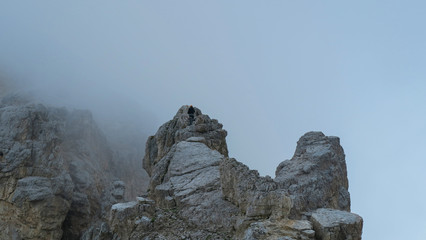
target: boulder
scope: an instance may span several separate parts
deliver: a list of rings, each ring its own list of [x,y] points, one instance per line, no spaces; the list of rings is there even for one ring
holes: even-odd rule
[[[130,239],[130,235],[137,226],[141,224],[146,228],[142,230],[148,230],[151,224],[152,226],[151,220],[152,216],[147,216],[144,210],[146,210],[144,205],[136,201],[131,201],[133,202],[119,203],[112,206],[109,220],[109,224],[111,227],[111,229],[115,236],[120,236],[120,239]],[[149,208],[153,205],[145,205]]]
[[[322,240],[361,240],[363,221],[361,217],[356,214],[344,211],[337,210],[333,209],[318,209],[312,213],[311,218],[312,223],[316,233],[316,238]]]
[[[125,189],[125,183],[122,181],[114,181],[113,184],[113,191],[112,189],[111,194],[113,198],[111,201],[112,202],[117,202],[123,199],[124,199]]]
[[[350,211],[350,196],[348,190],[348,183],[345,156],[343,149],[340,144],[339,138],[335,137],[328,137],[320,132],[308,132],[301,137],[297,144],[297,147],[293,158],[280,163],[277,168],[275,182],[279,183],[279,188],[287,190],[293,201],[293,207],[291,213],[294,216],[299,216],[306,212],[320,208],[329,208]]]

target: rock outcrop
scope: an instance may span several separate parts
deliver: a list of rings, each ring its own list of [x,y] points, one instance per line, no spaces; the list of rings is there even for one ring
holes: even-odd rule
[[[310,132],[301,137],[293,158],[283,162],[278,166],[275,179],[260,176],[258,172],[249,168],[236,160],[228,157],[225,139],[226,133],[216,120],[211,120],[198,109],[194,123],[189,120],[188,107],[184,105],[172,120],[161,126],[156,135],[148,138],[143,165],[151,177],[148,197],[152,200],[151,205],[155,207],[155,211],[140,211],[142,205],[135,202],[124,205],[117,205],[112,208],[121,209],[122,215],[114,209],[111,216],[122,216],[129,215],[132,230],[118,226],[117,221],[113,220],[109,223],[125,231],[115,231],[115,238],[142,239],[242,239],[246,240],[257,239],[281,239],[294,240],[325,239],[330,240],[361,239],[362,227],[362,218],[355,214],[350,213],[350,201],[346,171],[345,155],[337,137],[327,137],[320,132]],[[208,131],[197,131],[197,129],[208,129]],[[135,209],[128,212],[127,208]]]
[[[111,205],[123,200],[125,184],[115,177],[113,170],[116,163],[108,143],[91,116],[90,112],[78,110],[70,111],[63,108],[47,107],[41,104],[34,103],[34,99],[19,95],[11,95],[2,99],[0,106],[0,180],[0,239],[79,239],[86,230],[93,224],[105,218]]]
[[[184,106],[178,112],[173,120],[161,126],[156,135],[148,139],[144,164],[151,175],[151,180],[149,188],[150,192],[149,196],[162,208],[170,209],[177,208],[181,216],[194,226],[199,226],[208,231],[215,232],[229,232],[232,228],[238,208],[222,198],[220,186],[220,176],[219,165],[225,158],[227,154],[227,148],[225,140],[226,131],[221,129],[222,125],[215,119],[211,120],[207,115],[203,115],[199,109],[195,108],[195,121],[191,125],[186,112],[188,107]],[[156,159],[152,153],[158,151]],[[169,147],[167,142],[175,143]],[[149,142],[158,143],[153,145]]]
[[[362,232],[363,221],[361,217],[355,214],[344,211],[337,210],[331,209],[319,209],[312,213],[311,218],[312,223],[316,233],[317,238],[322,239],[349,239],[360,240]]]
[[[260,176],[258,172],[229,157],[225,138],[227,133],[219,122],[195,108],[195,113],[188,114],[188,106],[182,106],[172,120],[162,125],[154,136],[149,137],[146,143],[143,165],[150,177],[148,192],[130,202],[124,202],[126,182],[122,181],[111,171],[117,163],[106,139],[99,130],[88,112],[51,108],[11,98],[0,105],[0,137],[2,141],[0,148],[0,239],[76,239],[89,240],[160,239],[215,239],[334,240],[361,239],[363,222],[361,217],[350,212],[350,203],[345,156],[338,137],[328,137],[320,132],[308,132],[300,138],[293,158],[282,162],[277,168],[275,178]]]
[[[348,190],[348,183],[345,156],[338,137],[328,137],[320,132],[308,132],[299,139],[293,159],[281,162],[277,168],[275,181],[279,184],[281,189],[286,189],[292,197],[294,207],[292,210],[292,215],[299,215],[307,211],[311,211],[320,208],[329,208],[350,211],[350,196]]]
[[[228,158],[221,162],[221,187],[224,198],[236,205],[247,219],[267,218],[280,219],[287,217],[292,206],[292,203],[290,197],[283,189],[279,189],[279,185],[269,177],[260,177],[258,172],[254,170],[249,170],[248,167],[234,159]]]
[[[2,157],[0,163],[0,223],[0,239],[9,239],[13,237],[27,239],[40,239],[47,238],[58,239],[62,237],[62,224],[68,213],[72,202],[74,187],[71,176],[66,170],[64,160],[61,155],[61,144],[65,131],[64,127],[66,113],[60,109],[50,110],[41,105],[21,105],[23,100],[15,101],[14,97],[3,100],[0,110],[0,133]]]
[[[207,115],[202,114],[198,108],[195,108],[195,123],[191,125],[188,113],[189,106],[182,106],[178,111],[174,118],[161,126],[155,135],[148,138],[146,146],[145,156],[143,162],[143,166],[144,168],[150,176],[153,168],[170,150],[174,144],[192,137],[202,137],[205,145],[212,149],[217,151],[226,157],[228,156],[228,151],[225,138],[228,133],[222,129],[222,125],[216,119],[212,119]]]

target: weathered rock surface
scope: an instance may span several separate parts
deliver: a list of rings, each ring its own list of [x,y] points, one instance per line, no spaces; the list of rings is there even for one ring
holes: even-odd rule
[[[279,184],[281,189],[286,189],[292,197],[293,203],[292,215],[299,215],[318,208],[330,208],[350,211],[350,196],[348,190],[348,183],[345,156],[338,137],[328,137],[320,132],[308,132],[299,139],[293,159],[281,162],[277,168],[275,181]]]
[[[125,203],[121,203],[113,205],[108,223],[111,228],[111,237],[106,239],[127,239],[131,240],[148,239],[230,239],[231,236],[218,232],[213,232],[200,228],[195,227],[187,222],[186,219],[179,214],[179,210],[175,208],[170,209],[166,208],[158,208],[153,200],[146,198],[138,197],[136,201]]]
[[[350,200],[346,170],[345,155],[337,137],[328,137],[320,132],[309,132],[300,138],[293,158],[283,162],[278,166],[275,179],[261,176],[233,158],[229,158],[225,138],[227,133],[218,121],[203,114],[195,107],[194,119],[189,119],[188,106],[181,107],[173,119],[160,127],[157,133],[147,139],[143,166],[151,177],[147,194],[130,202],[122,202],[126,197],[125,188],[128,181],[119,181],[109,169],[117,167],[116,156],[99,130],[88,112],[51,108],[8,97],[0,107],[0,206],[0,239],[81,239],[85,240],[164,239],[228,239],[321,240],[361,239],[363,219],[350,211]]]
[[[239,207],[240,211],[249,219],[252,218],[270,218],[279,219],[287,217],[291,208],[292,204],[291,200],[284,190],[277,188],[280,186],[269,177],[260,177],[258,172],[254,170],[249,170],[248,167],[234,159],[228,158],[221,162],[221,186],[224,197],[235,205]]]
[[[207,115],[202,114],[198,108],[195,108],[195,120],[193,124],[190,124],[188,110],[189,106],[182,106],[172,120],[162,125],[154,136],[149,137],[146,143],[145,158],[144,156],[143,165],[144,168],[150,176],[153,168],[170,150],[174,144],[192,137],[204,137],[204,143],[211,149],[216,150],[224,156],[228,156],[228,152],[225,138],[228,133],[222,129],[222,125],[216,119],[212,119]]]
[[[124,200],[124,183],[117,180],[111,170],[114,163],[113,155],[105,138],[93,120],[90,112],[77,110],[69,111],[63,108],[54,108],[35,103],[33,99],[20,95],[10,95],[2,99],[0,106],[0,180],[0,239],[78,239],[84,231],[107,214],[112,203]]]
[[[188,221],[196,225],[207,226],[209,230],[214,231],[224,228],[229,229],[233,224],[233,215],[237,210],[233,205],[222,199],[222,195],[220,189],[220,176],[219,165],[221,160],[225,157],[218,152],[207,147],[204,143],[181,141],[173,146],[167,155],[161,159],[155,167],[152,172],[153,173],[150,187],[151,192],[150,196],[162,207],[167,208],[179,208],[182,216],[188,219]]]
[[[154,201],[143,198],[138,198],[137,201],[130,202],[124,203],[118,203],[112,206],[111,211],[109,222],[111,229],[115,236],[120,236],[121,239],[130,239],[132,232],[146,231],[153,227],[153,223],[155,214],[155,210]]]
[[[247,240],[256,240],[271,239],[294,240],[315,240],[315,232],[313,229],[312,223],[306,220],[293,220],[283,219],[285,220],[273,221],[267,220],[255,222],[250,225],[245,232],[242,239]]]
[[[361,217],[355,214],[349,212],[331,209],[318,209],[312,213],[311,219],[318,239],[331,240],[345,240],[347,239],[360,240],[362,232],[363,221]]]
[[[227,156],[225,137],[226,133],[215,120],[202,122],[209,131],[197,132],[199,121],[191,125],[186,112],[188,106],[183,106],[172,120],[160,127],[156,135],[149,138],[146,145],[146,152],[143,165],[151,177],[149,197],[155,200],[155,214],[140,213],[130,217],[132,223],[141,222],[137,217],[145,216],[145,229],[134,230],[138,227],[123,231],[115,236],[120,238],[161,239],[209,239],[213,237],[217,239],[285,239],[289,240],[328,239],[341,239],[328,237],[340,236],[341,232],[348,233],[348,239],[357,239],[361,237],[361,231],[353,230],[353,223],[336,217],[333,227],[338,226],[342,229],[351,229],[339,231],[330,227],[319,217],[324,215],[323,211],[311,212],[321,208],[331,208],[350,211],[350,204],[344,154],[337,137],[327,137],[319,132],[310,132],[301,137],[293,158],[280,164],[275,179],[259,176],[258,172]],[[148,223],[148,217],[160,218],[169,223],[166,233],[156,220],[152,220],[152,225]],[[135,209],[138,205],[130,202],[128,207]],[[164,219],[164,212],[173,212],[169,215]],[[175,223],[179,223],[181,227],[177,231]],[[178,231],[185,233],[179,237]],[[198,116],[202,113],[197,108]],[[335,211],[331,215],[336,216]]]
[[[65,169],[60,147],[61,140],[64,132],[65,113],[60,109],[50,110],[41,105],[19,105],[26,101],[11,97],[2,102],[0,110],[0,135],[1,143],[0,150],[3,155],[0,160],[0,224],[0,239],[9,239],[13,237],[27,239],[41,239],[46,238],[59,239],[62,235],[61,225],[67,214],[71,205],[74,185],[69,174]]]

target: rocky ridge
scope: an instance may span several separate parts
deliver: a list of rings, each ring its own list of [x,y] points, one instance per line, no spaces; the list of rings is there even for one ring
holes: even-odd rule
[[[0,239],[82,239],[86,240],[151,239],[272,239],[290,240],[322,239],[326,240],[361,239],[363,221],[361,217],[350,212],[350,199],[346,169],[345,155],[337,137],[328,137],[320,132],[309,132],[300,138],[294,156],[277,167],[275,178],[263,177],[240,162],[229,157],[225,138],[227,133],[219,122],[196,109],[192,120],[188,112],[189,106],[182,106],[172,120],[162,125],[154,136],[149,137],[146,143],[143,165],[150,177],[148,192],[130,202],[123,202],[124,190],[127,183],[119,180],[110,170],[114,167],[114,155],[87,112],[74,112],[4,99],[0,109],[0,137],[5,143],[0,147],[3,155],[0,159]]]
[[[275,179],[260,176],[258,172],[229,157],[225,142],[226,132],[218,122],[203,114],[197,107],[194,125],[189,119],[188,106],[182,106],[172,120],[162,125],[156,134],[148,138],[143,165],[151,177],[147,199],[127,205],[121,210],[115,210],[111,215],[112,219],[120,218],[132,222],[132,230],[114,234],[116,239],[280,239],[292,240],[301,239],[361,239],[362,229],[362,218],[350,212],[350,198],[346,170],[345,155],[337,137],[328,137],[320,132],[309,132],[300,138],[293,158],[283,162],[277,167]],[[172,213],[165,218],[164,212]],[[113,205],[120,209],[124,206]]]

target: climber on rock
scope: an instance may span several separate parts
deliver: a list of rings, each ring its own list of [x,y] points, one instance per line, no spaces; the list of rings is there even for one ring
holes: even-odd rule
[[[195,110],[193,106],[191,104],[188,110],[188,112],[190,124],[191,126],[194,121],[196,119],[194,118]]]

